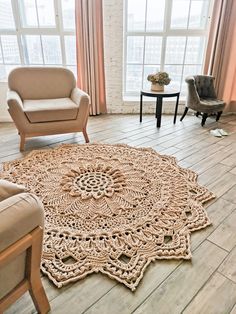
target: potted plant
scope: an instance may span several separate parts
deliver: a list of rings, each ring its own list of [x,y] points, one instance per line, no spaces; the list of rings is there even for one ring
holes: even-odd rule
[[[153,74],[149,74],[147,78],[147,80],[151,82],[152,83],[151,88],[152,91],[164,91],[164,85],[168,85],[170,83],[171,79],[169,78],[169,74],[165,72],[161,72],[162,71]]]

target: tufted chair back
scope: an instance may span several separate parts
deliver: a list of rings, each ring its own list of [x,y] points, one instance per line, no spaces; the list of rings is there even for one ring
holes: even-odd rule
[[[212,76],[201,75],[200,75],[193,76],[194,79],[197,92],[200,98],[210,98],[215,99],[217,98],[214,86],[214,77]]]

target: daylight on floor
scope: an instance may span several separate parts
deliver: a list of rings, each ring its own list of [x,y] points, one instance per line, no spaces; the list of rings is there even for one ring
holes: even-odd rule
[[[72,314],[236,314],[236,78],[236,0],[0,0],[0,314],[29,314],[33,313]]]

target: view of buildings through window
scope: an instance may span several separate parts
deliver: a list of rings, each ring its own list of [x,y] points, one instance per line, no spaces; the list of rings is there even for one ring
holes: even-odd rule
[[[183,95],[185,91],[185,87],[184,78],[189,75],[200,74],[202,71],[202,67],[207,37],[209,20],[209,16],[211,9],[211,0],[127,0],[125,3],[125,48],[124,81],[124,96],[138,95],[141,88],[150,88],[150,82],[147,81],[147,75],[160,70],[167,71],[172,79],[170,87],[181,89]]]
[[[76,57],[75,34],[75,15],[74,0],[7,0],[0,0],[0,80],[4,80],[11,69],[21,65],[39,66],[43,65],[52,66],[65,66],[69,68],[75,73],[76,71]]]
[[[148,74],[160,70],[167,71],[172,79],[171,84],[172,88],[185,88],[184,79],[187,75],[201,73],[205,49],[212,0],[124,0],[125,18],[124,88],[124,95],[138,95],[140,88],[149,88],[150,84],[146,79]],[[21,65],[38,66],[42,65],[55,66],[65,66],[76,72],[75,25],[75,15],[74,0],[0,0],[0,80],[5,80],[9,71],[13,68]]]

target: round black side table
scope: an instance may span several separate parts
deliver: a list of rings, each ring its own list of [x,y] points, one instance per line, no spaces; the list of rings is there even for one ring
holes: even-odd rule
[[[176,101],[174,117],[173,123],[175,124],[178,110],[178,106],[179,102],[180,91],[172,89],[168,89],[164,91],[159,91],[157,92],[149,90],[141,90],[140,93],[140,122],[142,122],[142,116],[143,100],[143,96],[154,97],[156,97],[156,109],[155,114],[157,121],[157,127],[159,128],[161,125],[162,105],[164,96],[165,97],[176,97]]]

